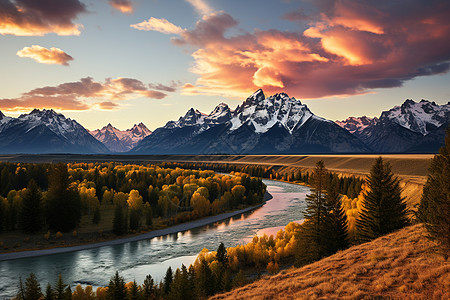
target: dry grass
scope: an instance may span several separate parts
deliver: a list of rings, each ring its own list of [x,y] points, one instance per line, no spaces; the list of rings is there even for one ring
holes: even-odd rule
[[[414,225],[392,234],[380,238],[368,243],[356,246],[314,263],[298,269],[289,269],[271,277],[267,276],[260,280],[225,294],[217,295],[211,299],[357,299],[450,299],[450,261],[445,261],[431,250],[433,246],[425,237],[425,231],[421,225]]]

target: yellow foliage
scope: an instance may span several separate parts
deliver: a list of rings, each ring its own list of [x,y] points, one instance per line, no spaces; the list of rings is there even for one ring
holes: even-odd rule
[[[131,190],[127,201],[129,208],[136,210],[142,210],[143,206],[143,199],[141,195],[140,197],[139,191],[135,190]]]
[[[61,232],[58,231],[56,234],[56,238],[61,238],[63,236]]]
[[[191,205],[196,212],[201,216],[205,216],[208,215],[211,209],[211,205],[209,201],[203,196],[198,192],[195,192],[192,196],[191,201]]]

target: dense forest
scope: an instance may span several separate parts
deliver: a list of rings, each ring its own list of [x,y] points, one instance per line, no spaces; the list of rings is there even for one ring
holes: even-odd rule
[[[91,217],[93,223],[98,223],[101,217],[100,205],[114,210],[114,219],[110,228],[117,234],[124,234],[130,230],[135,231],[144,226],[150,230],[154,224],[154,218],[160,225],[169,225],[231,210],[244,206],[254,205],[262,202],[265,192],[265,187],[260,178],[252,177],[244,173],[234,172],[229,175],[217,174],[213,171],[175,168],[163,168],[152,165],[125,165],[118,163],[112,163],[30,164],[1,163],[0,168],[0,217],[0,231],[20,229],[31,234],[47,228],[53,231],[67,232],[76,228],[82,215]]]

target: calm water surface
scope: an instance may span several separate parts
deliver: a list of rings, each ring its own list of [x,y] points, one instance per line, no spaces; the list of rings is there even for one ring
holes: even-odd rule
[[[170,265],[174,270],[183,263],[187,266],[194,261],[197,254],[204,248],[216,250],[221,241],[228,247],[235,246],[246,242],[257,233],[268,232],[276,232],[274,227],[282,227],[293,221],[303,220],[304,200],[309,188],[303,186],[267,180],[263,180],[274,198],[254,211],[221,222],[175,234],[157,238],[74,252],[0,262],[0,299],[11,297],[16,293],[19,277],[26,278],[31,272],[35,273],[44,291],[48,281],[53,285],[57,281],[58,274],[62,274],[64,281],[69,282],[74,286],[79,283],[83,285],[104,286],[108,285],[110,277],[117,271],[128,281],[135,280],[141,285],[147,274],[151,274],[156,281],[161,280]]]

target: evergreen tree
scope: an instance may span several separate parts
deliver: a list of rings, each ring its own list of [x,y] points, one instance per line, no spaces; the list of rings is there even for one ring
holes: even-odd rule
[[[55,299],[57,300],[61,300],[66,299],[65,294],[67,285],[64,282],[61,274],[59,274],[57,284],[56,282],[55,291]]]
[[[171,267],[169,265],[169,267],[166,272],[163,283],[164,289],[164,294],[167,295],[169,294],[171,287],[171,285],[173,281],[173,272]]]
[[[81,206],[79,192],[69,187],[69,177],[67,165],[59,162],[58,164],[54,165],[49,176],[49,186],[47,194],[47,223],[51,229],[58,231],[67,232],[73,230],[79,223],[81,216]]]
[[[97,207],[94,212],[92,221],[94,225],[95,224],[99,224],[101,218],[100,209],[101,208]]]
[[[37,300],[41,298],[42,294],[41,290],[40,285],[38,282],[34,273],[31,273],[27,279],[26,278],[25,287],[25,295],[24,300]]]
[[[113,300],[122,300],[126,299],[126,294],[127,296],[125,285],[124,278],[120,276],[118,272],[116,271],[115,275],[111,278],[108,286],[107,297],[108,299]]]
[[[16,300],[24,300],[25,298],[25,290],[22,279],[23,278],[19,277],[19,284],[18,289],[19,289],[16,296]]]
[[[316,167],[310,177],[311,187],[312,193],[306,196],[307,207],[304,214],[306,219],[301,228],[298,239],[295,264],[299,266],[321,258],[326,255],[326,249],[324,246],[326,242],[326,232],[325,228],[326,216],[326,210],[325,206],[326,198],[326,193],[325,191],[329,177],[328,172],[324,165],[324,162],[321,160],[316,163]]]
[[[330,255],[340,250],[346,249],[349,246],[347,230],[347,218],[342,206],[341,197],[338,191],[338,182],[334,180],[329,183],[325,200],[325,209],[324,236],[326,239],[325,246],[325,255]]]
[[[155,284],[153,279],[151,275],[147,275],[143,283],[143,289],[142,293],[145,300],[146,299],[156,298]]]
[[[43,217],[42,196],[41,192],[35,181],[31,179],[22,197],[22,206],[20,212],[20,218],[23,231],[29,233],[35,233],[41,230],[43,225]]]
[[[356,221],[357,234],[360,242],[366,242],[404,227],[408,224],[407,211],[406,203],[401,195],[402,190],[400,187],[398,178],[394,177],[389,163],[384,163],[382,157],[379,157],[373,166],[367,179],[366,179],[369,190],[365,195],[362,205],[362,209]]]
[[[48,283],[46,288],[46,292],[45,295],[44,300],[54,300],[54,293],[52,288],[50,284],[51,283]]]
[[[445,140],[445,146],[440,149],[438,154],[432,159],[426,184],[423,189],[422,197],[418,208],[417,215],[419,221],[423,222],[429,234],[429,238],[437,242],[441,248],[445,258],[447,259],[450,252],[450,129],[449,127]]]
[[[201,259],[200,264],[200,266],[198,272],[196,272],[195,276],[195,280],[198,298],[205,298],[214,294],[215,290],[215,280],[212,272],[209,266],[207,261],[205,259]]]
[[[223,243],[221,242],[217,250],[216,256],[216,260],[224,266],[227,266],[228,264],[228,260],[227,251]]]
[[[115,208],[113,223],[113,230],[112,230],[114,234],[119,235],[125,234],[127,231],[127,221],[126,216],[125,209],[122,204],[117,204],[116,203]]]
[[[135,280],[134,280],[130,287],[129,286],[128,295],[127,299],[130,300],[138,300],[141,298],[141,294],[138,286]]]

